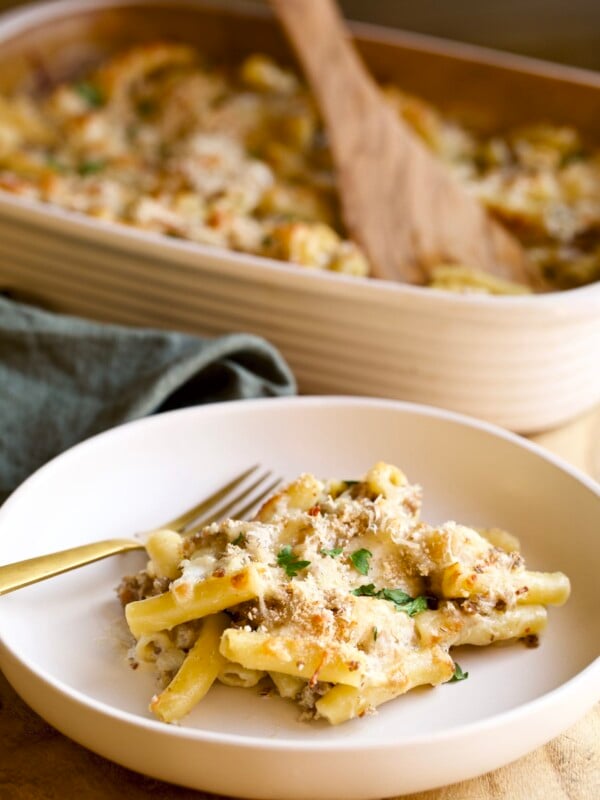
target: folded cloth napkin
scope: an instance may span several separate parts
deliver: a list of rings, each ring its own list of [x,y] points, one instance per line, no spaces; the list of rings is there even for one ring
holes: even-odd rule
[[[294,394],[294,378],[287,364],[275,348],[262,338],[247,334],[237,333],[213,339],[179,333],[104,324],[52,313],[0,297],[0,503],[29,474],[55,455],[81,440],[118,424],[160,411],[217,401]]]

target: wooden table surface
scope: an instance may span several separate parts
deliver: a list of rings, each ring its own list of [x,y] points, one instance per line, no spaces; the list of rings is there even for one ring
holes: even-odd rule
[[[194,800],[216,800],[216,796],[172,786],[137,774],[113,764],[70,741],[44,722],[19,699],[0,672],[0,800]],[[543,747],[507,766],[473,780],[433,791],[406,796],[404,800],[598,800],[600,796],[600,707],[596,707],[575,725]],[[566,427],[531,438],[600,480],[600,407]]]

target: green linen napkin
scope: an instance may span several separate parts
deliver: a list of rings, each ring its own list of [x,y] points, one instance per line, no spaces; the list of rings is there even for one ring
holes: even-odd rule
[[[275,348],[262,338],[248,334],[236,333],[212,339],[178,333],[103,324],[56,314],[0,297],[0,503],[28,475],[52,457],[85,438],[121,423],[160,411],[217,401],[294,394],[294,378],[287,364]]]

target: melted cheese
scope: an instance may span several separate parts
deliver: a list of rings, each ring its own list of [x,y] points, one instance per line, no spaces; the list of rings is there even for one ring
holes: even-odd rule
[[[320,664],[335,662],[357,675],[361,686],[375,688],[410,686],[412,666],[428,651],[433,659],[445,659],[443,673],[433,667],[421,681],[434,683],[450,678],[452,665],[447,652],[456,643],[487,644],[497,639],[528,635],[544,627],[545,609],[536,605],[526,614],[519,613],[519,602],[533,579],[537,593],[545,575],[526,572],[521,555],[497,548],[476,531],[453,521],[434,527],[420,520],[421,490],[410,484],[397,468],[379,463],[360,482],[322,481],[306,473],[267,501],[251,521],[229,519],[209,526],[184,545],[186,558],[181,561],[178,578],[170,583],[171,592],[189,598],[194,587],[211,577],[225,577],[253,564],[261,570],[260,596],[229,609],[233,627],[269,637],[269,652],[290,659],[288,642],[305,643],[309,652],[323,654]],[[326,690],[318,686],[320,666],[298,696],[304,704]],[[195,628],[179,631],[179,644],[194,640]],[[163,655],[158,666],[168,661]]]

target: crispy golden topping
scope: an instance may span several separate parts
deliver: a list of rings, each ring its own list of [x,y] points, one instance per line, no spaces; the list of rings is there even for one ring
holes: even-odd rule
[[[369,263],[358,246],[345,238],[327,140],[312,97],[299,76],[262,54],[254,54],[237,66],[212,67],[190,46],[158,42],[133,47],[108,59],[83,79],[58,86],[40,102],[26,96],[0,97],[0,190],[55,204],[74,211],[172,236],[276,259],[307,267],[362,277],[369,274]],[[393,87],[384,87],[388,101],[487,208],[520,238],[548,287],[562,289],[593,282],[600,277],[600,154],[585,145],[574,128],[537,124],[492,136],[481,136],[455,120],[444,117],[432,106]],[[453,291],[513,294],[520,288],[488,278],[473,265],[440,264],[431,282],[434,287]]]
[[[271,684],[283,696],[297,700],[307,713],[324,716],[333,724],[364,713],[416,686],[466,678],[449,653],[458,644],[488,645],[501,640],[524,638],[530,643],[546,625],[546,603],[562,604],[570,594],[567,576],[527,571],[515,537],[499,529],[480,532],[452,521],[435,527],[420,520],[421,492],[397,467],[380,461],[359,481],[319,479],[306,473],[270,498],[251,521],[229,519],[213,524],[182,544],[178,534],[157,530],[148,540],[149,565],[140,575],[127,578],[118,590],[136,643],[136,660],[153,664],[163,685],[172,680],[175,663],[190,682],[195,674],[196,642],[203,632],[198,619],[218,619],[218,636],[212,643],[223,663],[213,677],[235,685]],[[162,718],[173,719],[170,703]]]

